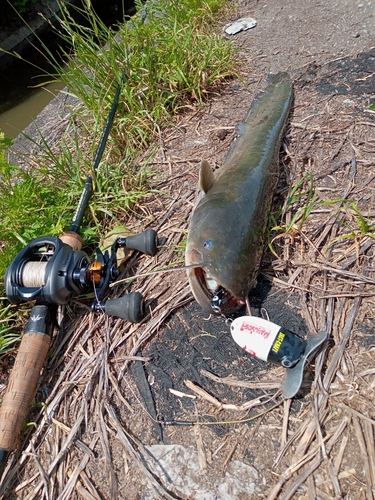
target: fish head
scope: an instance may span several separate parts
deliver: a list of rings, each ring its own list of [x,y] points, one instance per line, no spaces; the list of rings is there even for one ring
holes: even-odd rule
[[[212,193],[211,188],[214,182],[211,168],[208,163],[203,161],[201,165],[199,188],[197,195],[197,201],[190,224],[188,235],[185,258],[189,282],[193,295],[202,308],[209,313],[218,312],[228,315],[236,311],[245,304],[246,293],[239,289],[238,283],[242,281],[238,276],[234,276],[232,263],[234,258],[231,254],[237,252],[236,245],[228,245],[228,233],[223,227],[219,227],[215,222],[216,218],[216,200],[220,203],[221,194]]]
[[[219,269],[209,262],[202,261],[203,253],[191,247],[186,256],[186,264],[191,267],[187,269],[188,278],[191,290],[196,300],[207,313],[220,313],[226,315],[230,315],[242,307],[245,303],[245,299],[235,297],[232,293],[221,284]]]

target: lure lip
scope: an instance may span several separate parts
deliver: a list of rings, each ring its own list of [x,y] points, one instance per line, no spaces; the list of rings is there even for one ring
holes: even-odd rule
[[[297,363],[296,365],[291,368],[287,368],[284,375],[281,388],[284,399],[291,399],[298,393],[303,381],[304,369],[306,364],[315,351],[328,339],[328,333],[325,331],[317,334],[309,338],[306,345],[305,351],[301,359]]]

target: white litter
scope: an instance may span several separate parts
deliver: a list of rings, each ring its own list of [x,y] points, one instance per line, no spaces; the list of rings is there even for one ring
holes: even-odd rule
[[[254,27],[257,25],[257,21],[255,19],[251,18],[241,18],[236,21],[225,26],[224,29],[225,33],[232,35],[237,33],[241,31],[245,31]]]

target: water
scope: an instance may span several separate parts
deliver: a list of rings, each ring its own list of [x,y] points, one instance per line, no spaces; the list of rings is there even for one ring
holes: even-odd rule
[[[14,57],[7,56],[7,63],[1,67],[0,78],[0,131],[4,133],[6,137],[14,138],[28,126],[54,97],[65,87],[63,82],[54,83],[41,87],[34,87],[48,80],[46,73],[53,72],[44,58],[33,45],[33,44],[25,44],[22,51],[22,56],[27,62],[18,59]],[[130,14],[135,3],[131,0],[112,0],[110,11],[106,0],[91,1],[97,13],[108,26],[123,20],[123,13]],[[55,51],[61,41],[47,32],[43,36],[43,40],[50,50]]]
[[[4,133],[7,138],[15,138],[31,123],[35,120],[37,116],[47,105],[64,87],[64,83],[54,83],[42,88],[35,92],[30,93],[29,97],[16,104],[6,111],[0,114],[0,131]]]

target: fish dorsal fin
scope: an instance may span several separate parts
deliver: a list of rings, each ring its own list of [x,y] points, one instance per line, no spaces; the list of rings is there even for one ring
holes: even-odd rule
[[[207,193],[212,187],[214,183],[215,179],[215,177],[212,169],[210,165],[206,160],[202,160],[201,162],[199,176],[199,190],[204,193],[207,194]]]

